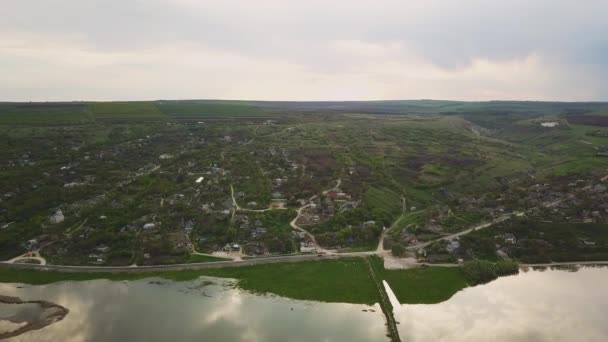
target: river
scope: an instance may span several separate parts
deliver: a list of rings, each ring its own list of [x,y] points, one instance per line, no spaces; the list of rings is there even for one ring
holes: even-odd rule
[[[29,331],[14,338],[15,341],[287,341],[387,341],[383,315],[379,306],[301,301],[273,296],[254,295],[234,288],[234,281],[211,278],[201,278],[194,281],[183,282],[155,279],[121,282],[98,280],[79,282],[69,281],[40,286],[16,284],[0,284],[0,294],[28,300],[44,300],[59,304],[69,309],[69,314],[62,320],[38,330]],[[608,325],[604,323],[608,314],[608,268],[583,268],[575,272],[561,270],[527,271],[515,276],[505,277],[485,285],[467,288],[443,303],[431,305],[400,305],[393,309],[402,341],[578,341],[608,341]],[[0,324],[0,330],[11,329],[11,324]]]

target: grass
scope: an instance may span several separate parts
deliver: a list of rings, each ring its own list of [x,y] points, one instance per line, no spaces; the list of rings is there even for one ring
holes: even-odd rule
[[[402,199],[396,194],[388,188],[382,187],[370,187],[363,196],[363,202],[370,207],[390,217],[393,217],[397,215],[401,212],[402,204]]]
[[[85,113],[86,107],[83,103],[0,103],[0,125],[44,125],[48,126],[70,124],[88,123],[92,121],[90,117]]]
[[[403,271],[401,270],[384,270],[383,275],[384,279],[388,282],[401,304],[433,304],[442,302],[447,300],[459,291],[467,287],[468,285],[460,268],[456,267],[430,267],[426,268],[420,268]]]
[[[163,101],[158,103],[158,106],[165,114],[179,118],[207,118],[230,117],[245,117],[268,116],[269,114],[264,112],[261,108],[253,106],[245,102],[235,101],[203,101],[193,100],[191,101]]]
[[[388,270],[383,268],[383,260],[374,256],[371,261],[376,264],[376,269],[380,271],[379,276],[386,280],[395,294],[401,304],[436,304],[447,300],[453,296],[454,294],[468,286],[466,279],[460,267],[434,267],[418,268],[407,270]]]
[[[165,116],[153,102],[95,102],[90,104],[90,107],[96,119],[127,119],[150,118],[161,118]]]
[[[364,258],[349,258],[348,259],[330,260],[297,263],[271,264],[246,267],[205,270],[205,275],[240,279],[239,287],[257,293],[273,293],[278,295],[296,299],[329,302],[339,302],[363,304],[372,304],[378,302],[378,295],[370,276]]]
[[[205,255],[191,254],[185,262],[186,263],[199,263],[210,262],[225,261],[229,261],[230,259],[218,257],[210,256]]]
[[[352,247],[342,248],[337,251],[339,253],[344,253],[361,252],[372,251],[376,250],[377,246],[378,245],[376,241],[372,241],[364,245]]]

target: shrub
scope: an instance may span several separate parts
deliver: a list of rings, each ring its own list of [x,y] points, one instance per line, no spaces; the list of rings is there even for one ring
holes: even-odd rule
[[[486,283],[496,279],[500,276],[513,274],[517,274],[519,270],[517,263],[510,261],[502,261],[494,263],[489,261],[481,260],[477,261],[466,262],[463,267],[463,271],[469,284],[474,285]]]
[[[398,243],[394,243],[391,248],[392,254],[395,256],[402,256],[404,255],[406,250],[404,246],[402,244]]]

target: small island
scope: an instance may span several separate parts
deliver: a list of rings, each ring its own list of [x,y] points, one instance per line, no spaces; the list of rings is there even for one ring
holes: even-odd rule
[[[6,325],[2,324],[0,332],[0,339],[4,339],[18,336],[28,331],[41,329],[47,326],[62,320],[69,313],[68,309],[60,305],[46,301],[41,300],[25,301],[17,297],[12,297],[0,295],[0,322],[8,322],[10,326],[19,326],[14,329],[6,329]]]

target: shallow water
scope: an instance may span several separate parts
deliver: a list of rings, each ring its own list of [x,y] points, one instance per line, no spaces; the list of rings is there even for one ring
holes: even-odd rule
[[[213,279],[215,284],[205,286],[205,278],[189,282],[175,282],[157,279],[151,279],[128,282],[113,282],[106,280],[98,280],[82,282],[64,282],[41,286],[28,286],[19,289],[16,284],[0,284],[0,293],[26,300],[44,299],[64,306],[71,311],[63,320],[39,330],[30,331],[15,338],[19,341],[381,341],[386,340],[384,318],[379,306],[324,303],[291,300],[274,296],[257,296],[230,287],[228,283],[220,279]],[[363,312],[371,308],[377,312]]]
[[[395,313],[396,320],[400,322],[399,330],[402,341],[448,341],[453,342],[490,341],[494,342],[509,341],[553,341],[602,342],[608,341],[608,268],[583,268],[576,272],[571,272],[562,270],[528,271],[515,276],[504,277],[485,285],[468,288],[455,294],[450,300],[436,305],[403,305]]]

